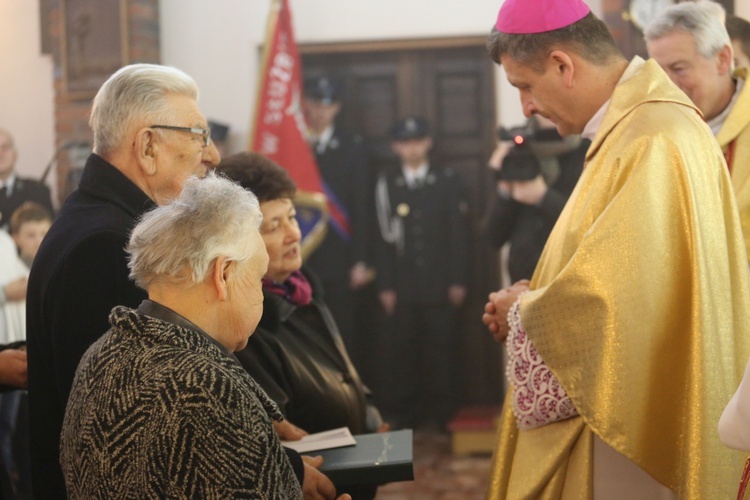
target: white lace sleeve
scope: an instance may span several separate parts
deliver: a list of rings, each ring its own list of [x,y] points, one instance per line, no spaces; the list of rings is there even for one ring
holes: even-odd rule
[[[570,398],[540,356],[528,338],[521,323],[519,298],[508,312],[508,319],[510,330],[507,341],[508,361],[505,374],[512,386],[512,408],[517,420],[517,427],[521,430],[530,430],[560,420],[570,418],[578,414]]]

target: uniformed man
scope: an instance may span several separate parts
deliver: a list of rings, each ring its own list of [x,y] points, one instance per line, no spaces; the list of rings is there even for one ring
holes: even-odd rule
[[[344,216],[345,222],[331,217],[325,238],[306,263],[318,276],[326,293],[326,300],[358,366],[363,360],[367,334],[362,331],[365,326],[355,320],[356,312],[366,297],[364,288],[372,279],[372,269],[367,263],[372,260],[368,255],[371,247],[371,235],[374,227],[373,192],[374,179],[371,175],[364,143],[360,136],[343,130],[334,123],[342,105],[338,83],[326,75],[306,80],[303,105],[308,132],[308,141],[314,153],[327,196]]]
[[[7,229],[12,213],[26,201],[32,201],[41,205],[51,213],[54,213],[49,188],[42,183],[34,180],[19,177],[15,171],[15,165],[17,154],[12,135],[7,131],[0,129],[0,229]]]
[[[384,309],[392,318],[392,326],[388,333],[388,372],[393,376],[388,388],[389,400],[385,406],[398,426],[413,427],[432,422],[442,428],[450,418],[456,404],[455,363],[457,313],[466,296],[468,257],[468,210],[460,180],[452,170],[439,168],[429,163],[428,154],[433,144],[426,121],[417,117],[408,117],[395,124],[392,130],[392,149],[401,161],[399,166],[380,175],[376,186],[377,212],[382,238],[377,260],[379,296]]]

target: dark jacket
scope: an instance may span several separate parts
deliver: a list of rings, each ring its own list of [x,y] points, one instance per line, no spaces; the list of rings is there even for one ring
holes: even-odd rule
[[[79,360],[88,347],[108,330],[108,315],[116,304],[135,308],[147,295],[129,279],[125,249],[131,230],[140,215],[156,205],[141,190],[113,166],[93,153],[88,159],[78,189],[66,201],[40,247],[30,274],[27,295],[27,337],[29,372],[30,449],[35,498],[44,499],[66,498],[59,462],[59,438],[70,389]]]
[[[42,206],[48,210],[51,216],[55,216],[49,188],[45,184],[31,179],[16,177],[10,197],[0,192],[0,229],[8,226],[13,212],[25,202],[29,201],[34,202]]]
[[[86,352],[81,361],[70,396],[61,438],[61,459],[71,499],[140,498],[260,498],[288,499],[302,498],[300,486],[272,425],[272,419],[279,420],[281,416],[276,406],[236,361],[206,334],[183,318],[179,325],[159,319],[158,305],[146,301],[137,312],[120,306],[111,313],[112,328]],[[144,305],[157,312],[157,317],[142,312]]]
[[[344,236],[329,222],[328,230],[324,240],[308,259],[307,264],[324,283],[334,282],[348,284],[349,269],[357,262],[370,262],[372,258],[369,254],[374,225],[373,190],[374,181],[371,177],[366,153],[361,137],[339,130],[335,128],[332,137],[324,149],[314,151],[319,170],[325,185],[326,195],[337,201],[348,217],[352,236]]]
[[[379,179],[378,191],[387,186],[388,206],[384,206],[384,199],[378,195],[379,215],[397,223],[403,227],[402,241],[398,242],[387,242],[381,238],[378,248],[377,269],[378,288],[396,290],[398,303],[448,303],[448,288],[452,285],[466,285],[468,280],[469,228],[468,206],[461,181],[453,170],[437,168],[430,165],[424,185],[417,188],[409,188],[400,167],[382,173]]]
[[[490,209],[485,231],[490,242],[496,249],[501,247],[507,242],[511,242],[507,265],[512,283],[521,279],[531,279],[548,237],[578,180],[581,174],[585,157],[590,141],[582,140],[578,148],[560,155],[558,159],[559,167],[559,175],[549,186],[544,198],[535,206],[522,204],[510,198],[505,198],[498,194]]]
[[[367,428],[367,417],[369,392],[351,363],[335,322],[323,301],[318,284],[308,271],[302,270],[313,286],[313,300],[308,306],[297,306],[277,295],[264,290],[264,311],[259,326],[251,337],[246,348],[235,354],[240,362],[279,407],[286,418],[293,424],[311,433],[347,426],[354,435],[376,430]]]

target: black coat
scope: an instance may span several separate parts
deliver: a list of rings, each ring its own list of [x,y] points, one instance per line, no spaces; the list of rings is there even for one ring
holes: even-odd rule
[[[264,311],[259,326],[251,337],[246,348],[235,354],[240,362],[279,407],[286,418],[292,423],[310,433],[323,431],[347,425],[353,434],[358,434],[375,431],[367,428],[367,413],[370,394],[350,361],[336,324],[322,299],[318,283],[304,270],[313,287],[313,300],[308,306],[297,306],[277,295],[264,290]]]
[[[399,221],[403,227],[403,244],[386,242],[382,237],[378,246],[377,269],[378,288],[396,290],[398,303],[448,303],[448,288],[452,285],[466,285],[468,280],[469,228],[468,206],[461,181],[455,171],[430,166],[423,187],[410,189],[400,168],[395,168],[381,174],[378,184],[387,186],[389,205],[383,208],[383,199],[379,197],[379,216]]]
[[[327,190],[327,195],[332,196],[340,203],[348,217],[351,229],[351,238],[344,237],[329,223],[327,234],[323,242],[312,254],[306,264],[325,283],[348,283],[348,271],[357,262],[370,262],[372,258],[368,255],[374,224],[373,189],[374,180],[371,176],[366,153],[361,137],[334,128],[333,134],[325,149],[321,151],[314,151],[319,170]]]
[[[25,202],[29,201],[34,202],[42,206],[48,210],[51,216],[55,216],[49,188],[44,184],[34,180],[18,177],[16,177],[11,194],[7,196],[4,191],[0,193],[0,228],[8,227],[13,212]]]
[[[539,204],[534,206],[522,204],[510,198],[505,198],[498,194],[490,210],[486,223],[486,233],[491,244],[498,249],[507,242],[511,243],[507,265],[512,283],[521,279],[531,279],[548,237],[578,180],[582,171],[585,157],[590,141],[582,140],[578,148],[560,155],[558,161],[560,169],[558,177],[549,186],[546,194]]]
[[[88,159],[78,189],[66,201],[40,247],[30,273],[27,296],[27,331],[29,378],[29,406],[32,471],[35,497],[47,499],[65,498],[63,479],[59,463],[59,439],[66,405],[77,365],[86,349],[108,330],[108,316],[113,306],[120,305],[136,308],[147,295],[129,279],[125,249],[132,228],[140,215],[156,205],[144,193],[118,170],[93,153]]]

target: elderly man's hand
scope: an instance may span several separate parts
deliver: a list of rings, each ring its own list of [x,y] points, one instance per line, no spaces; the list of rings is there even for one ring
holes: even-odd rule
[[[510,308],[516,301],[520,294],[528,290],[529,280],[520,280],[509,287],[490,294],[488,302],[485,306],[485,310],[482,319],[485,324],[498,342],[504,342],[509,332],[509,325],[507,321],[507,315]]]
[[[323,458],[320,456],[302,456],[304,467],[304,476],[302,488],[303,492],[303,498],[306,500],[334,500],[336,493],[334,486],[330,479],[318,470],[323,463]],[[351,500],[351,496],[347,494],[343,494],[336,500]]]
[[[0,384],[26,389],[27,387],[27,355],[25,350],[15,349],[7,349],[0,352]]]

